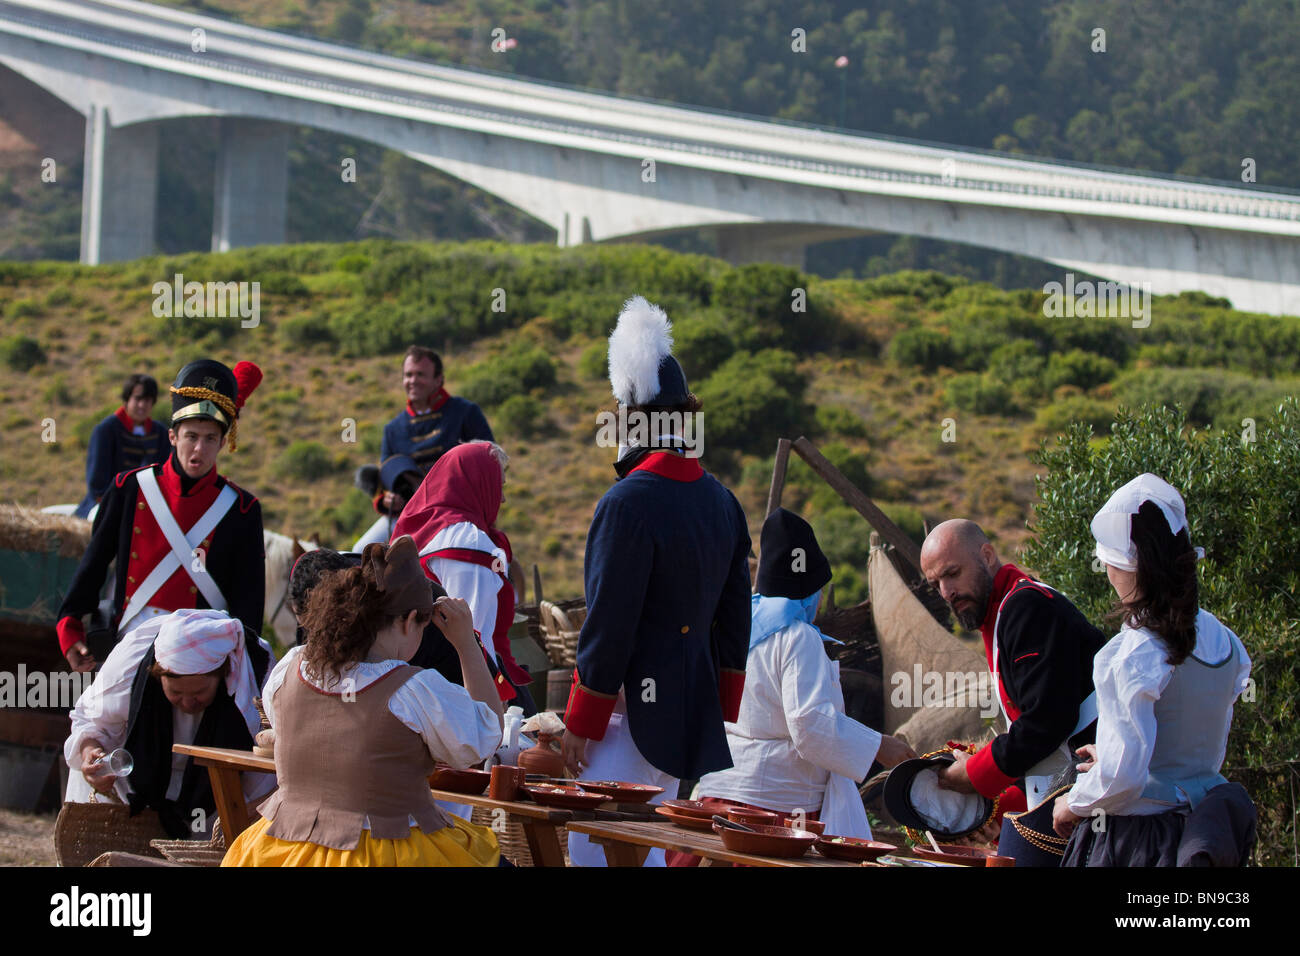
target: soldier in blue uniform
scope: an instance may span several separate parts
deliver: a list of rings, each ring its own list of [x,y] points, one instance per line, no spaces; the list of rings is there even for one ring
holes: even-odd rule
[[[392,528],[410,496],[405,492],[403,475],[414,474],[414,488],[441,455],[455,445],[478,439],[494,441],[493,434],[478,404],[450,394],[445,390],[442,359],[435,351],[413,344],[406,352],[403,365],[403,386],[407,399],[407,407],[385,426],[381,442],[379,467],[365,466],[358,470],[355,483],[373,498],[374,506],[380,517],[354,545],[353,551],[361,552],[367,543],[388,541]]]
[[[652,422],[632,447],[622,448],[615,466],[618,479],[599,501],[587,539],[585,563],[586,618],[579,638],[575,684],[568,701],[563,747],[568,768],[586,779],[637,782],[664,787],[662,798],[676,798],[679,781],[732,766],[723,723],[738,718],[750,632],[749,534],[744,513],[735,496],[685,451],[680,418],[701,408],[671,351],[671,327],[664,312],[638,296],[627,302],[610,339],[610,379],[632,434],[641,415]],[[605,866],[602,853],[579,834],[569,835],[569,854],[575,865]],[[649,854],[645,865],[664,865],[662,850]]]
[[[137,373],[128,377],[121,391],[122,406],[99,423],[91,433],[86,470],[87,493],[75,512],[77,517],[87,518],[102,498],[117,474],[164,461],[170,452],[166,426],[150,417],[158,395],[157,381],[149,375]]]

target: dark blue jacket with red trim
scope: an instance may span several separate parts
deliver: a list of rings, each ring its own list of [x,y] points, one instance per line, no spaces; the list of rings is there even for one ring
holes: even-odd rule
[[[167,426],[153,419],[146,426],[149,430],[145,435],[137,435],[132,431],[133,423],[127,416],[124,408],[120,408],[104,419],[93,430],[90,438],[86,471],[87,493],[75,512],[78,517],[86,517],[113,483],[114,477],[122,472],[164,461],[170,454]]]
[[[1013,564],[1004,564],[995,576],[982,629],[989,667],[993,670],[993,640],[997,640],[997,686],[1011,723],[1008,732],[998,736],[968,761],[967,773],[977,791],[992,799],[1059,747],[1077,723],[1080,703],[1093,692],[1092,665],[1095,654],[1107,640],[1063,594],[1043,586]],[[1095,723],[1071,739],[1075,746],[1095,740]]]
[[[102,499],[93,526],[92,537],[61,606],[57,628],[61,649],[64,653],[85,635],[82,616],[96,610],[110,563],[116,559],[114,602],[115,619],[121,614],[135,589],[170,549],[145,502],[138,484],[139,470],[118,474]],[[262,518],[258,500],[213,470],[191,483],[181,481],[173,457],[153,466],[159,487],[183,532],[192,527],[228,483],[239,494],[236,500],[205,542],[204,565],[226,600],[228,613],[255,633],[260,633],[265,596],[265,561]],[[177,569],[149,603],[167,610],[209,607],[185,570]]]
[[[629,729],[637,748],[649,763],[672,776],[689,780],[732,765],[722,721],[737,719],[747,657],[750,627],[749,535],[745,515],[735,496],[694,460],[667,451],[648,454],[638,467],[616,482],[599,501],[587,538],[585,568],[587,611],[577,650],[578,682],[570,696],[565,725],[578,736],[602,740],[620,688],[625,689]]]

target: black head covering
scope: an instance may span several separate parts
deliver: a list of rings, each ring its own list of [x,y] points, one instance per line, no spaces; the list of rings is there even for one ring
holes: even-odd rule
[[[766,519],[761,532],[760,557],[757,578],[757,593],[769,597],[782,597],[799,600],[809,597],[829,583],[832,577],[830,564],[818,545],[812,528],[804,519],[782,508],[777,508]]]
[[[686,403],[690,395],[684,372],[678,361],[671,355],[665,355],[659,364],[659,392],[648,401],[640,402],[642,406],[661,407],[672,407]]]
[[[198,389],[216,393],[229,400],[230,408],[221,407],[224,403],[215,401],[208,396],[171,392],[173,409],[171,422],[173,426],[182,421],[195,418],[206,418],[217,422],[224,432],[228,432],[235,417],[233,411],[238,400],[238,386],[234,373],[222,363],[208,359],[202,359],[190,363],[181,369],[172,385],[172,389]]]

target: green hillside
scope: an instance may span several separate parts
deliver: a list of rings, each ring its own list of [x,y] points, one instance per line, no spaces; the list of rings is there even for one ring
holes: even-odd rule
[[[261,497],[269,527],[346,546],[374,518],[364,497],[350,487],[353,468],[377,457],[381,427],[401,408],[400,354],[411,341],[434,345],[446,356],[448,388],[480,402],[513,460],[502,524],[524,562],[541,564],[550,594],[579,595],[585,529],[594,503],[612,479],[612,450],[595,445],[597,411],[613,408],[605,375],[604,340],[625,297],[639,291],[668,309],[685,370],[705,403],[705,464],[735,486],[758,532],[776,438],[806,434],[910,533],[921,535],[922,523],[964,513],[989,526],[1009,548],[1023,541],[1034,490],[1030,451],[1077,419],[1104,433],[1119,402],[1181,401],[1195,424],[1240,430],[1242,417],[1266,418],[1283,395],[1300,393],[1300,320],[1237,313],[1201,295],[1154,299],[1150,327],[1134,328],[1128,319],[1046,319],[1041,291],[1005,291],[933,273],[902,273],[871,280],[824,280],[772,265],[735,268],[715,259],[638,246],[556,248],[548,245],[412,244],[371,240],[341,245],[301,245],[149,259],[93,269],[63,263],[7,264],[0,269],[0,304],[8,327],[0,351],[5,366],[0,437],[0,498],[41,506],[82,497],[85,444],[94,424],[117,405],[116,392],[126,373],[145,369],[167,383],[182,364],[200,354],[258,361],[267,376],[245,412],[238,451],[225,459],[225,472]],[[865,597],[866,530],[860,519],[796,462],[786,502],[808,512],[830,546],[842,600]],[[251,329],[232,319],[155,317],[153,283],[188,280],[259,281],[261,322]],[[51,418],[57,441],[41,441]]]

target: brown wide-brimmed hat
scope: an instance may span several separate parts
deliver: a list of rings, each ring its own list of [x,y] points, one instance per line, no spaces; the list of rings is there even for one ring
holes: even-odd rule
[[[414,610],[429,612],[433,607],[433,597],[429,582],[420,565],[418,549],[411,535],[403,535],[387,545],[375,543],[366,546],[362,554],[362,568],[371,567],[378,586],[385,594],[381,608],[386,614],[401,615]]]

